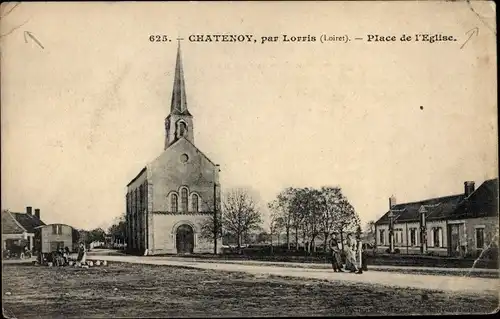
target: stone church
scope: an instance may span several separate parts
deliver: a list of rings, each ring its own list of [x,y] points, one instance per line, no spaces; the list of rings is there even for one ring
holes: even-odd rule
[[[164,151],[150,163],[145,166],[127,186],[126,202],[127,242],[128,249],[133,252],[150,255],[161,254],[214,253],[214,240],[201,237],[201,227],[220,207],[219,166],[215,164],[195,146],[193,117],[188,109],[181,54],[179,45],[177,52],[170,113],[165,120],[165,140]],[[220,239],[217,244],[217,252],[221,251],[222,243]]]

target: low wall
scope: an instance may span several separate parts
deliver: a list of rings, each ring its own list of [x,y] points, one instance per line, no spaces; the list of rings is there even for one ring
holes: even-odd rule
[[[494,260],[483,259],[479,260],[469,259],[450,258],[431,256],[390,255],[377,255],[375,256],[365,255],[366,260],[368,265],[393,266],[433,267],[448,268],[473,268],[498,269],[498,261]],[[230,260],[253,260],[258,261],[281,262],[310,263],[329,263],[330,259],[329,255],[312,256],[274,255],[250,255],[242,253],[243,254],[222,254],[217,256],[210,254],[180,255],[172,255],[177,257],[217,259]]]

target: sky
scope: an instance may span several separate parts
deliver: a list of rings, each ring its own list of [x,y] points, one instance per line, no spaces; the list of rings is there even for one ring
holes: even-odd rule
[[[195,145],[221,167],[221,188],[249,187],[263,209],[284,187],[340,186],[364,222],[377,219],[388,209],[388,198],[393,194],[400,203],[463,192],[464,181],[473,180],[478,187],[484,180],[497,177],[497,116],[495,22],[494,3],[474,3],[472,9],[466,2],[418,2],[204,3],[23,3],[1,19],[1,208],[24,212],[26,206],[40,208],[45,223],[65,223],[80,228],[106,227],[125,211],[126,184],[148,163],[164,151],[164,119],[169,113],[178,36],[184,38],[181,42],[188,106],[194,117]],[[402,36],[418,33],[453,35],[458,41],[442,43],[366,42],[367,34]],[[189,42],[191,34],[252,34],[258,43],[225,43]],[[259,43],[262,36],[316,36],[317,42]],[[321,34],[364,38],[346,43],[318,41]],[[149,37],[156,34],[169,36],[171,42],[149,42]],[[2,4],[2,16],[14,4]]]

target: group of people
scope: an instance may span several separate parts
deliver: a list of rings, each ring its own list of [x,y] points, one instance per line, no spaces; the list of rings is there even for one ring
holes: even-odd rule
[[[65,266],[70,264],[70,255],[71,253],[69,247],[59,248],[55,251],[51,253],[47,254],[40,254],[39,259],[40,264],[51,263],[55,266]],[[77,262],[85,263],[86,259],[86,249],[84,244],[80,243],[78,251]]]
[[[333,234],[330,240],[329,247],[330,245],[332,267],[334,272],[353,272],[358,274],[362,273],[364,268],[366,268],[366,264],[363,258],[363,249],[361,240],[357,240],[351,235],[353,234],[348,234],[345,242],[342,249],[340,245],[341,241],[338,239],[336,234]]]

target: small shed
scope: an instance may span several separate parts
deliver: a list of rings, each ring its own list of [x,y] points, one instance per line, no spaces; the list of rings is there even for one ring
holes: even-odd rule
[[[65,224],[51,224],[38,227],[38,231],[40,232],[41,244],[41,253],[49,253],[57,251],[59,249],[65,249],[67,246],[71,252],[75,251],[78,248],[77,241],[79,239],[74,237],[75,230],[73,227]]]

